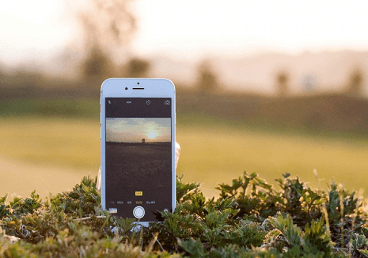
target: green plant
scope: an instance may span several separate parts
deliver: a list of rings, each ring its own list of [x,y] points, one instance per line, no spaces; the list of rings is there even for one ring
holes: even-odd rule
[[[280,179],[276,179],[281,189],[276,189],[254,173],[249,175],[244,173],[242,177],[233,180],[231,185],[223,184],[219,185],[220,195],[217,199],[205,197],[196,183],[184,183],[181,176],[177,178],[177,209],[172,213],[163,211],[159,213],[164,221],[154,223],[137,233],[133,231],[134,220],[115,217],[100,209],[100,194],[96,187],[96,180],[86,177],[70,191],[58,194],[43,202],[36,193],[32,192],[29,198],[15,198],[7,204],[5,196],[0,199],[0,257],[180,257],[184,256],[201,257],[366,257],[368,253],[368,221],[362,203],[355,193],[339,187],[333,182],[327,192],[313,190],[296,177],[286,174]]]

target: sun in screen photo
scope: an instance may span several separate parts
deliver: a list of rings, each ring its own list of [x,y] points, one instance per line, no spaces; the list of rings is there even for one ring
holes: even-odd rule
[[[117,142],[136,143],[141,142],[144,138],[146,143],[161,142],[171,142],[171,118],[107,118],[106,121],[106,142]]]

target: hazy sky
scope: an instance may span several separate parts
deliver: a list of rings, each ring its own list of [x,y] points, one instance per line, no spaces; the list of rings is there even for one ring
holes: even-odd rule
[[[137,0],[134,9],[138,22],[139,30],[133,42],[133,51],[142,55],[154,53],[161,53],[182,58],[195,58],[214,53],[225,55],[250,54],[265,51],[279,51],[291,53],[298,53],[306,50],[313,51],[351,49],[362,50],[368,50],[367,15],[368,1],[324,0],[280,0],[276,1],[256,0],[231,0],[227,1],[203,0]],[[0,62],[13,63],[29,60],[45,60],[61,50],[69,42],[78,38],[78,32],[73,25],[73,18],[65,7],[64,0],[7,0],[0,3]]]
[[[171,118],[106,118],[106,142],[141,142],[143,138],[147,142],[171,142]]]

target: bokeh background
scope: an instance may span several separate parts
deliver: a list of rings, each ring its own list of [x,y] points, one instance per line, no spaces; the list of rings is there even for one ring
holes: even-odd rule
[[[331,179],[355,190],[368,188],[368,156],[368,48],[367,19],[368,1],[285,1],[258,1],[128,0],[14,0],[0,2],[0,196],[28,196],[34,189],[43,197],[69,189],[85,175],[97,176],[100,161],[99,124],[99,91],[101,83],[108,77],[142,77],[169,78],[175,83],[177,91],[177,139],[182,149],[177,172],[187,182],[200,182],[207,198],[216,195],[215,186],[239,176],[245,171],[257,173],[271,183],[284,173],[296,174],[313,186],[324,187]]]

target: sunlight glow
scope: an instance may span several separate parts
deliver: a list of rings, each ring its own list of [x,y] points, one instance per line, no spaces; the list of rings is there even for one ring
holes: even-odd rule
[[[154,139],[156,135],[157,134],[153,131],[152,130],[149,134],[148,138],[150,139]]]
[[[282,0],[278,1],[258,0],[254,1],[234,0],[229,1],[197,0],[155,0],[137,0],[137,9],[139,28],[133,47],[143,54],[152,53],[167,53],[188,58],[197,58],[204,55],[216,54],[220,55],[243,54],[251,54],[266,51],[279,51],[291,53],[299,53],[307,50],[312,51],[348,49],[367,49],[368,37],[366,30],[366,11],[368,7],[368,1],[354,1],[328,0],[324,1],[314,0]]]
[[[264,0],[250,1],[234,0],[230,1],[196,0],[135,0],[132,9],[137,19],[138,25],[138,30],[131,45],[133,52],[143,55],[160,53],[198,59],[203,55],[216,54],[226,55],[237,54],[250,54],[265,51],[279,51],[291,53],[300,53],[304,51],[338,50],[344,49],[367,50],[368,38],[366,31],[366,11],[368,7],[368,1],[308,0],[288,0],[272,1]],[[60,51],[72,41],[80,42],[80,34],[75,23],[77,17],[69,10],[65,0],[40,0],[36,1],[22,0],[2,1],[0,12],[0,23],[5,25],[0,27],[0,54],[3,62],[19,62],[28,60],[44,60]]]

